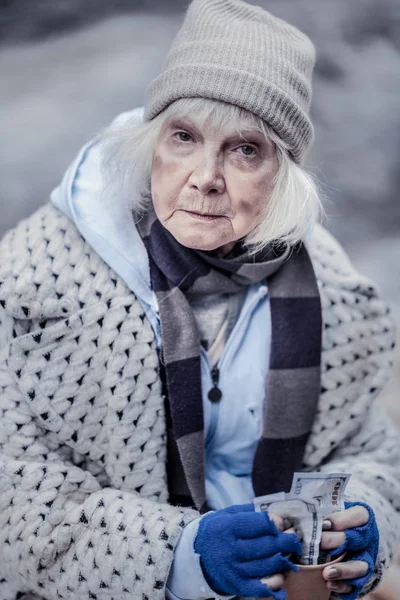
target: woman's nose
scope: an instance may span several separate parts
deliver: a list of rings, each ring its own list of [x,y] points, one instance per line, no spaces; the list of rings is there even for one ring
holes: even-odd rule
[[[203,196],[212,193],[222,194],[225,190],[225,182],[222,165],[220,163],[220,158],[213,156],[215,157],[206,157],[197,164],[192,173],[189,180],[190,186],[196,188]]]

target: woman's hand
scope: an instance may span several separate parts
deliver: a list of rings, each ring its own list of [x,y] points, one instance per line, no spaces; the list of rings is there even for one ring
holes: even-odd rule
[[[221,594],[260,598],[273,598],[277,600],[285,600],[286,594],[280,588],[283,582],[283,573],[297,569],[287,556],[293,553],[301,554],[301,543],[295,533],[282,533],[283,521],[278,517],[273,517],[264,512],[255,512],[253,504],[233,506],[205,515],[200,521],[197,535],[194,545],[195,552],[199,554],[204,575],[213,590]]]
[[[261,578],[261,582],[268,586],[271,591],[276,591],[280,590],[283,586],[285,581],[285,574],[283,573],[281,574],[277,574],[270,577],[265,577]],[[286,519],[284,519],[280,516],[268,513],[270,518],[275,524],[279,531],[289,534],[295,534],[295,528],[288,525],[289,521]],[[298,539],[301,541],[301,538]]]
[[[324,569],[323,576],[326,580],[328,589],[347,600],[355,600],[364,585],[372,575],[376,562],[379,544],[379,535],[373,511],[369,506],[363,503],[346,503],[346,510],[332,514],[326,519],[325,524],[330,523],[329,531],[324,531],[321,540],[321,550],[330,551],[333,559],[346,551],[347,555],[345,561]]]

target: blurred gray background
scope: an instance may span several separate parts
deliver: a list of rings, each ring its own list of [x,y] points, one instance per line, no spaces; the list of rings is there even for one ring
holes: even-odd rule
[[[0,204],[1,210],[0,235],[45,201],[81,145],[120,112],[142,104],[146,84],[158,73],[171,41],[182,19],[188,0],[0,0]],[[312,113],[317,139],[307,165],[319,176],[324,194],[328,227],[344,245],[356,266],[378,283],[400,326],[400,26],[400,0],[257,0],[258,4],[299,27],[311,36],[318,50]],[[398,357],[392,379],[385,394],[385,402],[400,424],[400,361]]]

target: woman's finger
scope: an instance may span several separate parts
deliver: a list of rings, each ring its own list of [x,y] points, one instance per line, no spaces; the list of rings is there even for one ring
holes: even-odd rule
[[[293,533],[289,534],[289,530],[276,536],[269,535],[261,536],[252,540],[244,539],[238,539],[236,542],[236,555],[239,560],[245,561],[249,561],[266,558],[280,552],[284,554],[301,553],[301,546],[298,537]]]
[[[266,558],[275,554],[280,550],[278,543],[278,536],[265,535],[250,540],[248,539],[237,539],[236,544],[235,553],[237,558],[242,561],[248,561]]]
[[[267,535],[277,535],[277,527],[269,514],[265,512],[251,512],[245,512],[234,514],[235,523],[234,521],[234,532],[238,538],[247,539],[252,539]]]
[[[301,530],[293,527],[291,527],[289,528],[284,530],[283,533],[288,534],[293,534],[297,535],[298,538],[301,543],[303,540],[303,534]]]
[[[345,542],[346,538],[345,533],[341,531],[335,532],[323,532],[321,536],[321,541],[320,546],[322,550],[333,550],[342,546]]]
[[[332,591],[332,592],[341,593],[350,593],[352,590],[352,586],[349,585],[343,582],[328,582],[327,585],[328,589]]]
[[[278,553],[270,557],[256,560],[248,561],[237,564],[236,569],[238,575],[244,578],[251,578],[272,577],[273,575],[280,574],[290,571],[293,566],[289,559],[285,557],[280,553]]]
[[[353,560],[355,561],[347,561],[343,562],[327,567],[323,571],[323,575],[324,579],[328,581],[332,581],[356,579],[363,577],[367,574],[369,568],[367,562],[361,561]]]
[[[275,515],[272,513],[268,513],[270,518],[275,524],[277,528],[281,531],[284,531],[285,527],[285,523],[283,518],[281,516]]]
[[[285,532],[277,535],[277,547],[283,555],[287,554],[288,555],[293,553],[296,554],[301,555],[302,551],[302,546],[300,540],[296,534],[290,534]]]
[[[261,579],[261,582],[266,585],[272,590],[270,591],[276,591],[280,589],[283,585],[284,583],[284,576],[280,574],[277,574],[270,577],[264,578]]]
[[[356,505],[346,510],[334,513],[326,517],[325,521],[330,521],[332,525],[331,531],[343,531],[347,529],[366,525],[369,520],[369,511],[363,506]]]

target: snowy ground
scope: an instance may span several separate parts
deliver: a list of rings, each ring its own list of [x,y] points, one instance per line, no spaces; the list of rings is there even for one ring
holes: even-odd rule
[[[258,2],[276,14],[296,24],[311,35],[318,48],[319,58],[316,70],[314,99],[312,112],[318,139],[308,163],[320,178],[327,200],[328,226],[343,243],[358,268],[378,282],[400,325],[400,204],[398,200],[400,141],[400,6],[398,0],[357,0],[357,4],[341,0],[266,0]],[[94,25],[39,41],[0,46],[0,181],[1,233],[46,200],[81,144],[105,125],[119,112],[142,104],[145,86],[158,72],[181,17],[180,13],[164,10],[163,16],[155,10],[111,17]],[[386,394],[385,400],[400,424],[400,407],[396,401],[400,392],[400,356],[393,381]],[[22,24],[16,37],[25,37]]]

